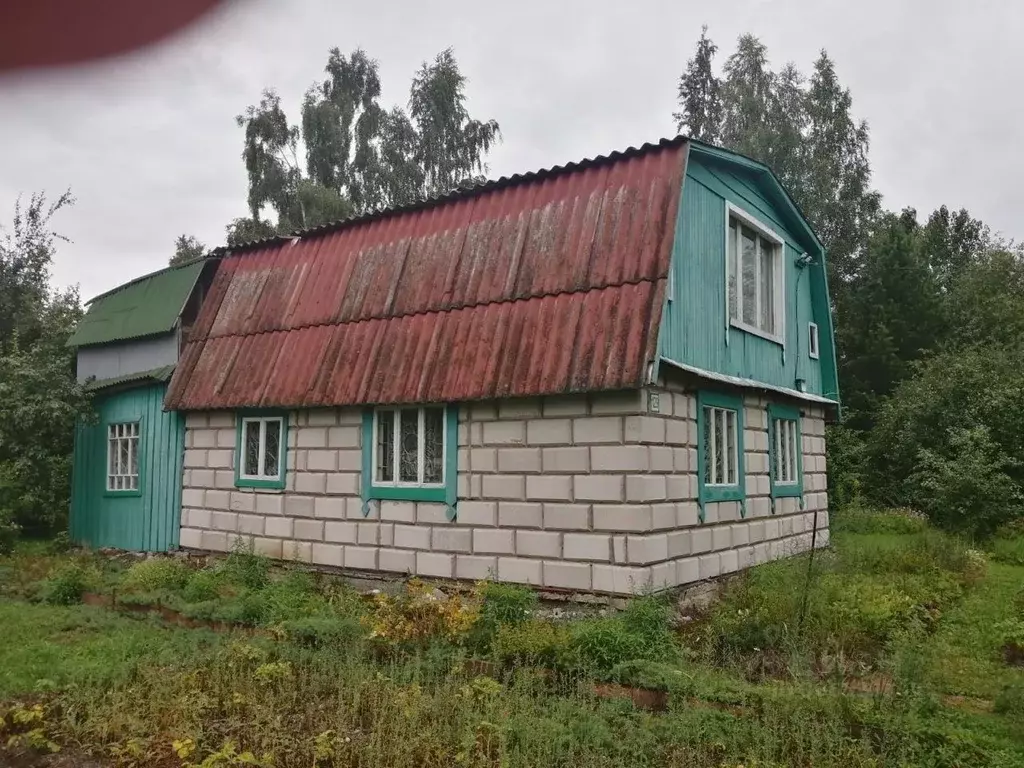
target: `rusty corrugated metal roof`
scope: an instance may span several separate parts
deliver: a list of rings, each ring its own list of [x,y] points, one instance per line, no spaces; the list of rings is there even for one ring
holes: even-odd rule
[[[639,387],[655,349],[686,154],[685,139],[679,138],[582,162],[489,182],[439,199],[321,227],[291,239],[277,238],[225,252],[168,392],[167,407],[185,409],[257,406],[301,406],[461,400]]]

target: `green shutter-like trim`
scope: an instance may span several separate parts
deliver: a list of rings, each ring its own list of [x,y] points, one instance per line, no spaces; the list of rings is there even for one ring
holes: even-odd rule
[[[717,392],[699,391],[697,400],[698,456],[697,474],[698,478],[698,495],[699,517],[702,523],[705,519],[705,507],[708,502],[731,501],[739,501],[741,516],[745,517],[745,470],[743,434],[744,430],[744,412],[742,398]],[[709,487],[705,485],[704,472],[706,452],[705,437],[705,420],[704,409],[707,406],[734,410],[737,414],[737,485],[720,487],[722,486]]]
[[[247,409],[236,412],[236,441],[234,463],[235,486],[242,488],[259,488],[282,489],[286,487],[288,445],[289,412],[273,409]],[[257,480],[242,478],[240,469],[242,461],[242,424],[244,418],[278,418],[282,420],[281,444],[279,452],[279,480]]]
[[[448,519],[454,519],[456,514],[457,492],[458,446],[457,442],[458,416],[457,405],[446,405],[446,430],[447,450],[445,466],[445,487],[431,488],[377,486],[373,484],[372,451],[374,437],[373,432],[374,410],[370,407],[363,412],[362,497],[363,501],[362,510],[364,517],[370,513],[370,500],[423,501],[445,503]]]
[[[772,503],[772,512],[775,513],[775,499],[785,497],[798,497],[800,501],[800,507],[803,508],[804,480],[802,458],[803,453],[802,444],[801,414],[798,408],[792,406],[779,404],[771,404],[767,407],[768,423],[770,492]],[[775,423],[776,419],[783,419],[795,421],[796,425],[797,471],[797,480],[796,484],[777,485],[774,469],[775,465]]]

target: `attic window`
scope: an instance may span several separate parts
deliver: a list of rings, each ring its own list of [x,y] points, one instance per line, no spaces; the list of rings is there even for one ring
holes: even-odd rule
[[[808,343],[809,357],[813,359],[819,359],[819,337],[817,324],[812,322],[808,326],[808,330],[809,338]]]
[[[769,227],[733,205],[727,203],[727,292],[729,325],[783,344],[784,314],[784,241]]]

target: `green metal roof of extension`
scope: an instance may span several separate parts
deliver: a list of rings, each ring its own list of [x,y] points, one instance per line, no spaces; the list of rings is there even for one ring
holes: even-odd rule
[[[124,384],[134,384],[138,382],[169,382],[175,368],[174,364],[148,370],[105,379],[94,379],[86,383],[84,387],[88,392]]]
[[[96,297],[90,301],[88,310],[68,342],[68,346],[86,346],[142,337],[167,332],[172,330],[205,264],[205,259],[197,259],[188,263],[163,269],[133,280]]]

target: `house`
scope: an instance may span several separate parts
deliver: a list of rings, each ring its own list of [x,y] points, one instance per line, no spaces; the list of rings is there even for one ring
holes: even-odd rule
[[[215,253],[216,271],[167,390],[165,408],[185,415],[180,547],[226,552],[240,537],[268,556],[354,571],[465,579],[490,578],[560,590],[623,594],[696,582],[828,543],[824,424],[840,407],[823,246],[769,168],[733,153],[680,137],[571,164],[500,179],[433,199]]]
[[[95,419],[83,420],[76,429],[73,472],[70,534],[74,540],[92,546],[144,551],[164,551],[178,546],[182,463],[185,428],[181,413],[163,411],[163,399],[184,338],[201,302],[205,262],[200,260],[141,277],[91,300],[85,315],[67,344],[77,348],[77,377],[93,395]]]

